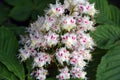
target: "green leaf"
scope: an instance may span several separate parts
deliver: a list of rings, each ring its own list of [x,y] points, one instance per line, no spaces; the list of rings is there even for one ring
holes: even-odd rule
[[[97,76],[96,74],[97,79],[95,80],[120,80],[120,45],[119,45],[115,47],[110,49],[107,53],[102,59],[101,62],[98,67],[97,72]]]
[[[10,27],[9,29],[15,33],[15,34],[20,35],[24,34],[25,32],[25,28],[27,27],[23,26],[18,26],[20,27]]]
[[[118,8],[114,6],[109,4],[108,1],[109,0],[90,0],[91,3],[95,3],[95,6],[99,13],[97,15],[96,19],[96,23],[103,24],[111,24],[114,25],[112,24],[116,25],[120,25],[120,9],[118,9]]]
[[[30,15],[32,10],[34,9],[29,6],[17,6],[13,8],[10,13],[9,16],[15,20],[20,21],[24,21],[28,19]]]
[[[33,60],[32,59],[28,59],[28,61],[27,59],[25,63],[28,74],[27,73],[28,80],[34,80],[36,80],[32,78],[34,77],[30,76],[30,75],[32,71],[32,64]]]
[[[32,6],[33,4],[32,0],[6,0],[4,1],[10,5],[15,6],[26,6],[27,5]]]
[[[17,35],[19,35],[17,36],[21,35],[25,33],[25,28],[27,27],[23,26],[17,26],[19,27],[15,26],[17,27],[12,26],[14,27],[6,27],[8,28]]]
[[[45,14],[44,11],[44,10],[48,9],[50,3],[51,4],[55,4],[56,0],[43,0],[41,3],[41,0],[33,0],[34,7],[34,11],[32,12],[31,17],[32,21],[31,22],[35,21],[38,17],[39,16],[37,15],[42,16]],[[62,2],[63,2],[63,0],[59,0]]]
[[[3,0],[10,5],[15,5],[17,1],[20,1],[18,0]]]
[[[95,3],[95,7],[98,11],[99,12],[97,17],[96,20],[97,23],[103,23],[101,24],[111,23],[111,21],[109,20],[111,16],[110,9],[109,5],[107,0],[90,0],[91,3]]]
[[[39,15],[44,15],[44,11],[47,7],[48,9],[48,5],[51,3],[52,5],[54,2],[54,5],[56,1],[54,0],[43,0],[42,2],[39,0],[34,0],[35,7],[35,11],[38,12]]]
[[[91,51],[92,57],[92,61],[90,61],[86,67],[85,71],[87,71],[87,73],[86,77],[90,80],[96,80],[96,73],[99,62],[100,63],[102,56],[104,56],[106,54],[107,50],[96,48],[95,49],[92,53]]]
[[[4,79],[3,78],[7,80],[19,80],[17,78],[12,72],[8,71],[8,70],[1,62],[0,64],[0,71],[1,71],[0,75],[0,79]]]
[[[25,33],[25,29],[28,27],[24,26],[18,26],[14,24],[10,23],[7,23],[3,25],[8,28],[17,35],[19,35],[17,36],[21,35]]]
[[[14,37],[14,33],[8,29],[4,27],[0,27],[0,62],[4,64],[8,69],[10,71],[14,73],[20,80],[24,80],[25,77],[23,65],[21,64],[20,63],[17,59],[17,55],[16,57],[18,50],[18,43],[15,36]]]
[[[120,37],[120,28],[115,26],[107,25],[100,25],[102,26],[98,26],[96,30],[92,32],[91,33],[92,38],[94,39],[97,44],[98,47],[102,49],[109,49],[119,43],[120,43],[119,41]]]
[[[0,3],[0,24],[1,24],[8,19],[8,14],[10,10],[9,7],[2,3]]]
[[[112,5],[110,5],[111,13],[111,21],[113,21],[114,25],[120,25],[120,9]]]

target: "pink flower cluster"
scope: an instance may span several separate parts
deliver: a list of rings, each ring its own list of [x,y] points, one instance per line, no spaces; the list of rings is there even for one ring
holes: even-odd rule
[[[64,80],[74,78],[86,79],[86,73],[84,69],[87,64],[87,62],[91,60],[91,56],[92,57],[90,53],[94,48],[95,44],[92,38],[90,37],[89,32],[93,30],[94,30],[94,24],[95,24],[93,20],[95,15],[97,12],[95,8],[94,9],[94,4],[90,4],[87,0],[64,0],[64,4],[62,4],[57,0],[55,5],[51,4],[50,5],[50,9],[46,10],[46,12],[45,17],[38,17],[38,20],[30,25],[32,26],[28,28],[27,29],[27,33],[25,36],[21,36],[21,40],[20,43],[21,43],[23,47],[20,49],[19,48],[20,55],[19,53],[19,58],[23,61],[27,60],[28,58],[32,58],[33,60],[33,68],[32,66],[33,72],[30,74],[36,77],[36,79],[40,80],[44,80],[46,79],[46,75],[48,75],[48,71],[46,66],[48,66],[52,64],[53,63],[55,63],[59,70],[60,74],[59,74],[55,77],[59,80]]]

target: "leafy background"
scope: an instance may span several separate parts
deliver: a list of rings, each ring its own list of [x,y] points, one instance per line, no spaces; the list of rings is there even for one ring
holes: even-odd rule
[[[21,63],[20,62],[17,58],[18,51],[19,47],[18,40],[19,42],[19,35],[20,35],[24,34],[25,28],[28,27],[29,27],[30,23],[35,21],[36,20],[38,15],[42,16],[43,14],[44,16],[44,9],[48,8],[48,4],[51,3],[55,3],[55,0],[0,0],[0,80],[34,80],[31,76],[30,78],[31,66],[31,60],[27,60],[27,62]],[[118,0],[90,0],[91,3],[94,2],[96,3],[95,8],[101,12],[97,15],[96,22],[96,26],[95,24],[96,30],[93,32],[91,32],[91,35],[97,44],[98,46],[96,47],[94,52],[92,52],[93,58],[86,68],[88,80],[120,80],[120,1]],[[55,80],[54,76],[49,76],[47,80]],[[62,2],[63,2],[63,0],[59,0]],[[53,66],[51,69],[52,70]]]

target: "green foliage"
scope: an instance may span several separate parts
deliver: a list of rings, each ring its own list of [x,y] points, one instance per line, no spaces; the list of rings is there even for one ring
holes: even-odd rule
[[[18,42],[15,36],[17,36],[17,37],[22,34],[24,34],[24,29],[25,31],[26,26],[30,26],[28,24],[33,21],[36,20],[38,15],[44,15],[44,11],[48,6],[48,4],[53,3],[55,3],[55,0],[3,0],[0,4],[0,26],[2,25],[6,27],[0,27],[0,80],[25,80],[25,78],[26,76],[28,80],[35,80],[30,76],[31,70],[31,60],[29,60],[25,63],[24,67],[24,69],[22,64],[19,64],[19,61],[17,60],[18,48]],[[89,80],[95,80],[96,70],[96,68],[97,70],[97,80],[118,80],[120,76],[119,74],[120,70],[119,67],[119,63],[120,43],[120,9],[108,3],[108,0],[89,0],[92,2],[90,3],[95,3],[95,6],[99,13],[96,16],[96,22],[98,25],[95,32],[91,32],[91,35],[97,44],[98,48],[93,52],[93,60],[89,65],[88,64],[89,68],[86,68],[88,72],[88,76],[87,74]],[[46,80],[56,80],[54,75],[50,75],[48,79]],[[103,57],[101,63],[100,60],[103,55]],[[107,51],[103,49],[107,49],[108,51],[107,53],[106,52]],[[97,66],[100,63],[100,65],[98,66],[98,70],[97,67]],[[63,2],[63,0],[59,0],[62,2]],[[105,52],[106,53],[106,55],[104,57]],[[27,72],[27,73],[24,72],[28,71]]]
[[[97,18],[96,17],[96,22],[100,24],[107,24],[118,25],[116,26],[120,25],[120,10],[116,7],[112,5],[111,6],[108,2],[108,0],[90,0],[91,3],[95,3],[95,6],[98,11]]]
[[[119,43],[120,35],[120,28],[118,27],[117,27],[110,25],[100,25],[100,27],[99,25],[95,31],[91,33],[92,38],[94,39],[97,44],[98,47],[102,49],[109,49]]]
[[[119,26],[120,26],[120,9],[112,5],[110,5],[111,12],[111,16],[110,20],[113,21],[114,25]]]
[[[25,76],[24,72],[24,68],[23,67],[21,63],[20,65],[20,63],[17,59],[16,53],[18,52],[18,43],[16,38],[14,34],[13,35],[13,31],[12,33],[9,29],[2,27],[0,27],[0,62],[4,64],[8,69],[10,71],[14,73],[14,75],[16,75],[20,80],[24,80]]]
[[[9,7],[4,4],[0,3],[0,24],[1,24],[8,19],[8,15],[10,10],[9,11]]]
[[[119,67],[119,63],[118,59],[119,61],[120,46],[119,48],[120,44],[120,26],[119,28],[120,24],[120,9],[118,9],[118,8],[114,6],[109,4],[107,0],[90,0],[91,2],[95,2],[96,6],[96,7],[100,12],[97,16],[96,21],[98,25],[95,31],[91,32],[91,35],[96,43],[97,43],[97,47],[101,48],[102,49],[107,49],[108,51],[105,56],[104,55],[100,64],[97,69],[97,73],[96,78],[97,76],[96,80],[119,80],[120,78],[118,77],[120,77],[119,73],[120,71]],[[98,65],[99,63],[101,61],[98,61]],[[102,51],[99,52],[102,54]],[[95,59],[97,60],[97,57],[95,56],[96,58]],[[99,55],[99,57],[103,57],[101,56]],[[93,71],[90,71],[87,73],[91,72]],[[116,47],[113,49],[111,48]],[[89,79],[92,80],[94,79]],[[92,66],[91,64],[90,66]],[[92,74],[91,75],[92,77]]]
[[[17,21],[24,21],[30,18],[30,16],[33,20],[37,18],[38,15],[43,15],[44,11],[43,11],[46,7],[47,9],[47,7],[49,3],[53,3],[56,1],[54,0],[48,0],[50,1],[46,0],[45,0],[41,2],[41,0],[5,0],[6,4],[7,2],[8,4],[13,6],[12,10],[10,11],[9,16],[13,19]]]
[[[29,8],[29,6],[24,6],[26,7],[22,6],[17,6],[13,8],[10,13],[9,16],[18,21],[24,21],[28,19],[31,13],[32,9],[33,8]]]
[[[12,6],[32,6],[33,5],[32,0],[5,0],[5,2]]]
[[[21,26],[17,27],[18,26],[15,26],[11,27],[6,27],[8,28],[17,35],[21,35],[25,33],[25,26]]]
[[[110,49],[107,53],[102,59],[101,62],[98,67],[97,74],[97,79],[95,80],[119,80],[120,78],[120,45],[119,45],[115,47]]]
[[[30,75],[32,71],[32,69],[31,71],[32,66],[31,62],[34,61],[32,59],[28,59],[25,63],[27,71],[28,72],[27,75],[28,80],[36,80],[34,79],[32,78],[34,77],[30,76]]]
[[[18,80],[16,76],[11,72],[1,63],[0,64],[0,73],[1,71],[0,76],[0,80],[2,79],[9,80]]]
[[[17,26],[16,24],[8,23],[9,24],[4,24],[4,25],[7,29],[8,27],[10,31],[11,29],[12,33],[13,31],[16,36],[17,36],[25,34],[26,26]]]
[[[120,49],[119,51],[120,47],[120,26],[119,28],[120,24],[120,10],[116,7],[109,4],[108,4],[107,0],[90,0],[96,3],[96,9],[97,7],[99,11],[100,9],[100,14],[98,14],[98,16],[96,20],[99,25],[94,32],[91,32],[91,35],[97,44],[98,47],[102,49],[108,49],[108,51],[105,56],[104,55],[100,64],[97,69],[97,73],[96,78],[97,76],[96,80],[118,80],[120,79],[119,76],[120,78],[119,71],[120,73],[119,64],[119,57]],[[102,53],[101,50],[100,52]]]
[[[91,3],[95,3],[95,8],[98,10],[98,14],[96,20],[97,23],[103,23],[101,24],[111,23],[109,19],[110,19],[111,13],[110,12],[110,8],[107,0],[90,0]]]
[[[107,51],[103,49],[96,48],[91,54],[92,54],[92,62],[91,60],[86,68],[87,74],[87,76],[88,80],[96,80],[96,73],[97,67],[101,60],[102,56],[104,56]]]
[[[45,15],[44,14],[44,9],[45,11],[48,7],[50,3],[55,3],[57,1],[53,0],[42,0],[44,1],[38,0],[33,0],[34,5],[34,9],[31,15],[31,17],[34,21],[35,20],[38,18],[38,15],[41,16]],[[61,1],[63,0],[59,0]]]

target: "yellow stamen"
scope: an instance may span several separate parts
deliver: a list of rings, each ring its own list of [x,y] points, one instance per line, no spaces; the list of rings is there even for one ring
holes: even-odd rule
[[[69,32],[72,28],[72,26],[68,26],[68,30]]]
[[[32,44],[35,45],[35,41],[33,40],[32,39]]]

